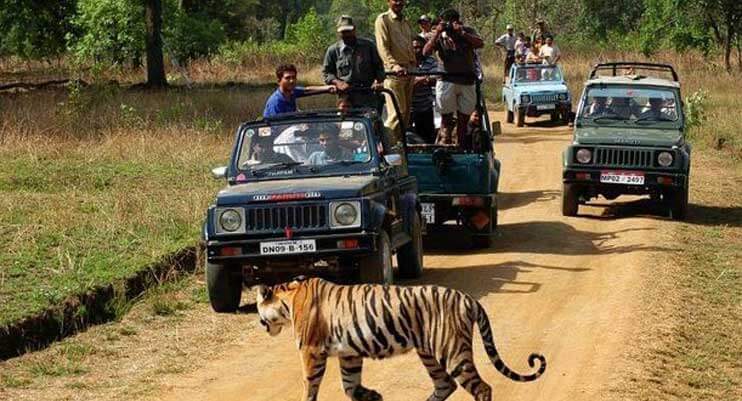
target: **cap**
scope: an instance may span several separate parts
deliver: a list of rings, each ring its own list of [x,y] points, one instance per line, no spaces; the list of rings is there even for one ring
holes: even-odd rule
[[[424,14],[421,16],[420,16],[417,22],[419,23],[424,22],[432,22],[432,19],[428,16]]]
[[[355,27],[353,23],[352,17],[347,15],[343,15],[341,16],[340,16],[337,22],[337,32],[341,32],[354,30],[356,28]]]
[[[536,23],[538,24],[542,24],[545,23],[545,22],[543,18],[538,18],[540,19],[537,19]]]
[[[514,29],[512,24],[507,24],[506,29],[506,30],[510,30]]]

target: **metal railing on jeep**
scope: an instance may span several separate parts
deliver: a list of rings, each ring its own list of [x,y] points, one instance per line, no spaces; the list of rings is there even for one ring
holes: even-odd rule
[[[598,77],[598,72],[603,71],[610,71],[612,76],[617,76],[619,71],[622,71],[630,73],[638,70],[671,73],[674,82],[679,82],[678,75],[672,66],[668,64],[637,62],[610,62],[608,63],[600,63],[593,66],[588,79],[592,79]]]

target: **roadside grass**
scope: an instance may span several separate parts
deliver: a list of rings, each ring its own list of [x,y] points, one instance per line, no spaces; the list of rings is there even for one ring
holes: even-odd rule
[[[659,262],[656,269],[647,272],[643,311],[637,319],[646,322],[636,335],[634,345],[626,355],[632,362],[624,381],[614,389],[615,400],[742,400],[742,278],[742,167],[740,163],[708,150],[694,154],[694,169],[691,191],[689,218],[687,222],[663,226],[660,240],[673,245],[677,251]]]
[[[0,327],[33,315],[89,289],[128,277],[167,256],[197,242],[206,207],[223,183],[211,179],[210,168],[227,163],[235,129],[241,122],[261,115],[263,102],[273,89],[269,87],[230,87],[139,91],[104,85],[1,95],[0,100]],[[131,306],[127,300],[115,298],[108,307],[114,316],[121,317]],[[305,99],[305,107],[334,103],[326,97]],[[158,307],[163,314],[178,312],[164,299]]]

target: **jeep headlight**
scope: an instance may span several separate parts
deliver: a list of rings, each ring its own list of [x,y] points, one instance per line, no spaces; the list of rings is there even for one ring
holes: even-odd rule
[[[529,103],[530,101],[530,96],[526,94],[522,95],[521,96],[521,103]]]
[[[576,152],[576,158],[579,163],[586,164],[590,162],[592,157],[592,153],[590,149],[582,148]]]
[[[673,157],[672,153],[664,151],[658,154],[657,160],[659,165],[663,167],[669,167],[673,162]]]
[[[360,226],[360,202],[354,201],[348,201],[344,202],[334,202],[330,204],[331,216],[331,226],[337,228],[347,228]]]
[[[223,209],[217,209],[218,223],[217,232],[228,233],[234,233],[240,231],[244,231],[244,221],[242,209],[228,208]]]
[[[568,100],[568,96],[569,97],[567,93],[560,93],[558,94],[558,98],[560,101],[564,101]]]

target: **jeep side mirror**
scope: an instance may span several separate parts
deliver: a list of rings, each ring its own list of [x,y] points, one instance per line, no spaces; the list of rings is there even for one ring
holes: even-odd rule
[[[387,163],[392,166],[402,166],[402,156],[399,154],[386,154],[388,155],[384,155],[384,158]]]
[[[493,121],[491,125],[491,130],[492,136],[496,136],[501,135],[501,126],[499,121]]]
[[[219,166],[221,167],[216,167],[211,170],[212,176],[216,179],[222,179],[226,178],[227,168],[226,166]]]

